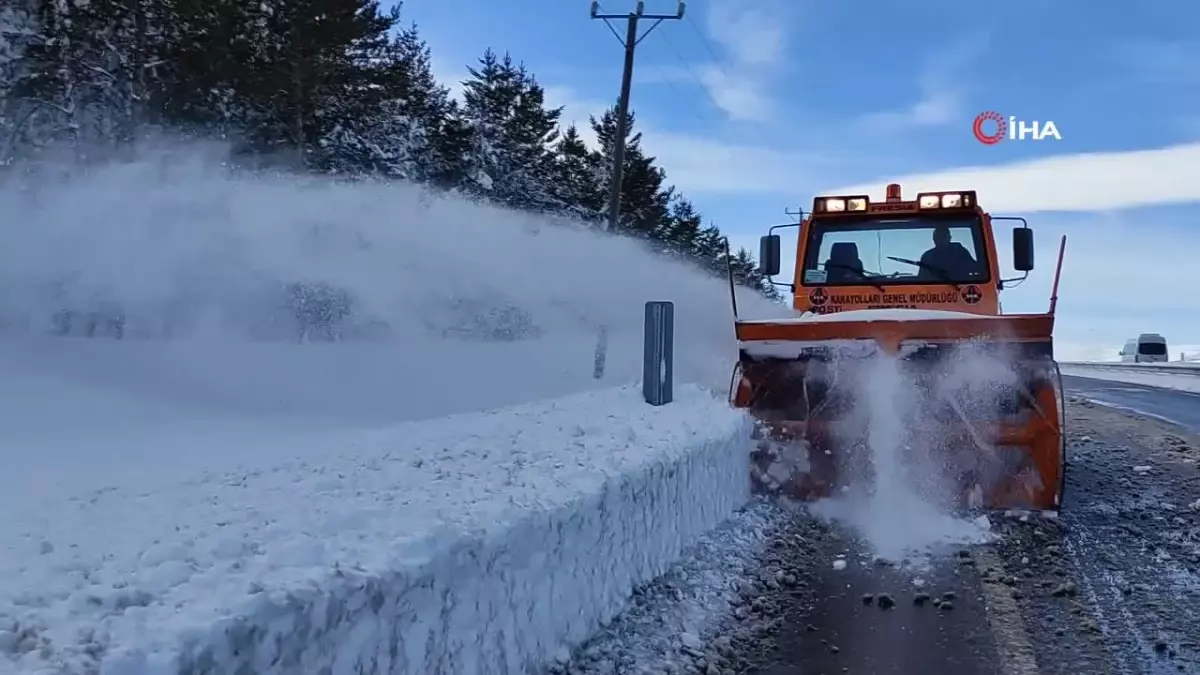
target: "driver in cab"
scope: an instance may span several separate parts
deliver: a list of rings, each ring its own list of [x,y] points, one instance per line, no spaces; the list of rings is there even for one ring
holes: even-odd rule
[[[966,248],[958,242],[953,242],[949,228],[945,226],[937,226],[933,232],[934,247],[926,251],[920,258],[920,276],[930,280],[937,280],[939,276],[938,272],[944,272],[947,277],[956,280],[965,280],[978,270],[978,263]]]

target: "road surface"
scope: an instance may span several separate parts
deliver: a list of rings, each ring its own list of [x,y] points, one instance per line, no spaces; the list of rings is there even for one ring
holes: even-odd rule
[[[1193,434],[1200,434],[1200,394],[1169,390],[1155,387],[1076,376],[1063,376],[1064,385],[1068,392],[1106,404],[1159,417],[1183,426]]]
[[[832,675],[839,673],[866,675],[1150,675],[1200,672],[1200,438],[1196,434],[1200,404],[1188,393],[1067,377],[1068,468],[1064,508],[1059,517],[1017,513],[992,514],[993,531],[999,535],[994,543],[946,550],[924,571],[879,564],[848,531],[789,511],[767,547],[736,587],[732,616],[699,639],[665,641],[622,660],[609,656],[571,663],[568,673],[701,673],[705,675]],[[647,655],[670,652],[666,665]],[[667,616],[675,610],[656,608],[650,614]],[[1143,411],[1142,416],[1112,405]]]
[[[1200,453],[1200,395],[1072,376],[1066,379],[1069,466],[1064,509],[1059,520],[1035,515],[993,518],[1002,536],[996,543],[962,550],[939,561],[925,589],[913,589],[908,575],[888,567],[852,564],[839,572],[828,567],[828,556],[855,546],[837,534],[819,539],[822,550],[809,571],[807,593],[787,608],[774,645],[750,667],[733,671],[770,675],[822,673],[910,674],[934,673],[1024,675],[1200,673],[1200,472],[1196,471]],[[947,592],[954,594],[952,611],[913,602],[923,592],[935,599]],[[885,611],[863,595],[889,592],[896,605]]]

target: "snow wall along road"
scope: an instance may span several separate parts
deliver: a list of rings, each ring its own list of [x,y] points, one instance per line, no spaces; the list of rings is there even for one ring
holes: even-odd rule
[[[538,662],[558,646],[574,643],[618,607],[632,585],[664,569],[681,548],[745,500],[745,421],[721,402],[735,352],[727,290],[722,281],[652,254],[633,242],[397,186],[236,177],[198,161],[169,158],[114,167],[33,191],[0,189],[0,462],[0,504],[7,517],[0,533],[0,671],[111,664],[114,673],[195,670],[241,660],[261,672],[303,669],[478,672]],[[676,302],[677,378],[709,389],[678,387],[677,403],[653,410],[627,387],[640,377],[643,302]],[[601,381],[591,376],[598,327],[609,330],[608,372]],[[739,307],[757,319],[783,309],[746,293]],[[475,412],[526,403],[506,412]]]
[[[645,405],[637,388],[615,388],[485,413],[471,413],[348,436],[321,455],[284,462],[253,462],[239,469],[153,485],[111,487],[69,500],[43,495],[10,514],[22,523],[9,531],[0,567],[0,671],[74,673],[318,673],[474,674],[535,672],[621,611],[635,586],[663,574],[689,545],[748,501],[747,419],[697,387],[683,387],[673,405]]]

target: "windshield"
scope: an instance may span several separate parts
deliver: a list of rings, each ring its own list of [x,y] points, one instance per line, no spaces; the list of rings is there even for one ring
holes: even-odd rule
[[[801,281],[803,285],[845,285],[869,283],[901,284],[906,283],[980,283],[988,280],[987,262],[979,220],[975,217],[956,219],[917,217],[903,217],[860,221],[814,221],[809,227],[807,252]]]

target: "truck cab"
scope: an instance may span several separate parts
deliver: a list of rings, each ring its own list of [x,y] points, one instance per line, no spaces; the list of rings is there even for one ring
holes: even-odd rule
[[[1000,314],[999,292],[1007,280],[1001,279],[992,222],[993,218],[978,206],[975,191],[920,193],[912,201],[903,198],[899,184],[888,185],[884,202],[872,202],[867,195],[816,197],[810,215],[799,223],[795,271],[790,287],[795,310],[823,314],[869,309],[939,310],[993,316]],[[1018,218],[1022,225],[1013,230],[1013,267],[1027,274],[1034,267],[1032,230]],[[760,263],[767,276],[777,275],[780,270],[779,236],[771,233],[760,242]]]

